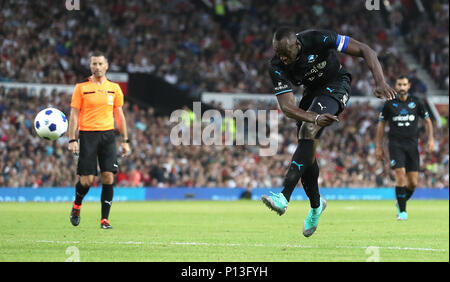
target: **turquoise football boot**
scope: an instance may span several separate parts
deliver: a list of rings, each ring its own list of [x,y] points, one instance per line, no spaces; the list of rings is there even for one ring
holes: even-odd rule
[[[269,208],[274,211],[278,213],[277,214],[281,216],[282,215],[286,212],[288,206],[288,202],[284,195],[281,193],[276,194],[272,192],[269,193],[273,194],[271,196],[263,195],[262,195],[261,199],[264,204]]]
[[[396,201],[397,215],[397,220],[402,221],[406,221],[408,219],[408,215],[406,211],[402,212],[401,212],[398,204]]]
[[[310,236],[316,231],[318,224],[319,219],[321,215],[325,209],[327,205],[327,204],[326,200],[321,197],[320,200],[320,206],[317,208],[311,208],[305,220],[303,228],[303,234],[306,238]]]
[[[398,220],[401,221],[406,221],[408,219],[408,215],[406,211],[404,212],[400,212],[397,217]]]

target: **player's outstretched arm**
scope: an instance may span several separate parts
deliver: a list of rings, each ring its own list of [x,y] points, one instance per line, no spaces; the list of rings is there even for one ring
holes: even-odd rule
[[[339,121],[338,117],[327,113],[323,114],[318,114],[314,112],[310,111],[305,111],[295,106],[295,100],[294,96],[292,92],[288,92],[277,96],[278,101],[280,108],[287,117],[300,121],[314,123],[319,126],[323,127],[328,126],[334,122],[338,122]]]
[[[344,53],[354,56],[364,58],[368,66],[372,73],[376,83],[376,88],[373,94],[379,98],[385,98],[386,100],[390,100],[395,99],[396,91],[389,86],[385,81],[381,65],[378,59],[375,51],[367,45],[356,40],[352,38],[349,38],[348,46]]]

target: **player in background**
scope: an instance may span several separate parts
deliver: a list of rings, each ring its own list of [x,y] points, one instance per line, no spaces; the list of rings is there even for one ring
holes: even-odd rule
[[[264,204],[281,215],[286,212],[291,195],[300,179],[310,202],[310,210],[304,222],[303,235],[309,237],[314,233],[318,225],[319,218],[326,206],[326,200],[320,197],[318,185],[319,168],[315,157],[315,153],[318,140],[324,128],[338,121],[338,116],[344,109],[349,98],[350,91],[351,75],[340,64],[335,51],[363,58],[371,71],[376,83],[375,96],[389,100],[395,98],[395,92],[385,81],[381,65],[378,60],[376,54],[370,47],[347,36],[326,30],[308,30],[298,33],[288,27],[278,28],[273,37],[273,47],[275,54],[269,65],[269,73],[273,83],[274,91],[281,109],[286,116],[298,121],[298,145],[286,174],[281,193],[261,196]],[[305,85],[305,91],[298,108],[295,104],[293,86]]]
[[[418,149],[419,127],[418,129],[419,117],[425,119],[426,130],[428,138],[425,148],[427,152],[433,152],[435,147],[433,135],[433,127],[429,115],[424,106],[418,98],[411,96],[408,92],[411,86],[409,79],[405,76],[401,76],[396,79],[395,88],[398,94],[398,98],[385,102],[384,106],[380,114],[376,137],[376,155],[379,160],[384,160],[383,139],[386,123],[389,123],[389,135],[388,133],[389,145],[390,165],[393,170],[394,168],[396,185],[395,190],[396,195],[397,217],[398,220],[407,220],[406,204],[413,194],[418,182],[418,174],[420,158]]]
[[[123,156],[127,155],[130,151],[126,122],[122,108],[124,101],[123,94],[119,85],[108,80],[106,74],[108,67],[108,62],[105,56],[99,52],[94,52],[90,59],[90,67],[92,74],[87,81],[76,84],[72,98],[69,125],[69,142],[68,149],[74,154],[79,154],[77,169],[77,173],[80,177],[75,187],[75,200],[71,211],[70,220],[75,227],[80,223],[80,216],[82,201],[94,182],[94,178],[98,173],[96,165],[100,166],[102,187],[101,198],[101,215],[100,226],[104,229],[112,228],[108,219],[113,198],[113,187],[115,174],[118,170],[116,147],[116,140],[114,130],[116,122],[122,138],[121,145]]]

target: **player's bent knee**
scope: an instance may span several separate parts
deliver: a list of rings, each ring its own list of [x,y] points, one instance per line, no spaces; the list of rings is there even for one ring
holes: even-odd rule
[[[407,175],[407,186],[410,190],[414,190],[417,187],[418,183],[418,172],[408,172]]]
[[[301,125],[299,133],[299,139],[314,139],[321,127],[314,124],[305,122]]]
[[[410,190],[415,190],[417,186],[418,185],[412,185],[410,184],[406,187]]]
[[[414,190],[417,186],[418,182],[417,184],[417,181],[411,181],[409,182],[408,183],[407,188],[411,190]]]

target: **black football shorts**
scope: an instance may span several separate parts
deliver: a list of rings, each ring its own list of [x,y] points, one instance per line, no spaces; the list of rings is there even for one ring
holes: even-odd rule
[[[79,156],[77,170],[77,175],[97,175],[98,173],[97,167],[99,166],[101,172],[111,172],[115,173],[118,171],[117,154],[115,136],[113,129],[106,131],[79,131]]]
[[[389,143],[390,165],[392,169],[401,168],[405,168],[406,172],[414,172],[419,170],[420,161],[420,157],[418,149],[418,144],[413,143],[409,142],[396,141],[390,138]]]
[[[337,116],[343,111],[349,98],[351,77],[344,75],[329,83],[319,88],[311,89],[307,89],[299,105],[300,108],[306,111],[311,111],[320,114],[328,113]],[[317,133],[316,138],[319,138],[325,128],[323,128]],[[303,122],[297,122],[297,135],[302,123]]]
[[[351,86],[351,77],[348,75],[343,75],[326,84],[319,87],[312,88],[306,89],[303,97],[299,105],[300,109],[307,110],[313,105],[313,101],[316,97],[323,96],[327,96],[332,98],[339,103],[339,109],[338,113],[340,113],[344,110],[346,106],[350,96]],[[334,114],[329,112],[327,113]]]

